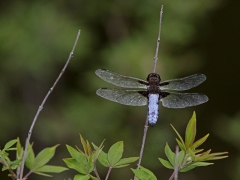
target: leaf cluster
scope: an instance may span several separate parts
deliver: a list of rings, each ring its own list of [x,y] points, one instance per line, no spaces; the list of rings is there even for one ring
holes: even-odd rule
[[[25,164],[29,171],[25,176],[24,179],[25,179],[32,173],[34,173],[39,175],[51,177],[52,176],[46,173],[59,173],[64,171],[68,169],[67,168],[59,166],[47,165],[47,163],[51,160],[55,153],[55,151],[58,145],[43,149],[36,157],[32,148],[33,144],[32,144],[28,146],[27,155]],[[18,138],[8,142],[0,152],[0,161],[3,165],[2,171],[7,170],[10,172],[10,176],[14,179],[18,179],[18,175],[12,171],[18,168],[19,170],[20,166],[20,165],[22,161],[23,153],[23,147],[21,146],[20,139]],[[6,152],[8,151],[12,151],[16,151],[16,160],[11,161],[9,158],[9,153]],[[17,147],[12,147],[15,143]]]
[[[67,144],[67,148],[71,156],[71,158],[67,158],[63,159],[63,160],[69,168],[74,169],[80,173],[76,175],[75,174],[74,180],[85,180],[90,179],[90,178],[94,180],[101,179],[97,171],[96,163],[97,159],[103,167],[108,167],[108,172],[105,179],[109,179],[108,178],[113,167],[114,168],[121,168],[127,166],[131,163],[139,159],[136,157],[122,158],[124,145],[122,141],[120,141],[112,145],[109,150],[107,154],[102,150],[104,141],[98,146],[92,143],[92,148],[88,140],[85,140],[80,134],[80,138],[83,148],[83,150],[79,149],[81,148],[76,147],[76,149],[68,145]],[[95,176],[91,175],[92,172],[94,172]]]
[[[196,116],[195,111],[188,123],[185,133],[185,142],[183,139],[174,127],[171,125],[178,137],[178,139],[176,138],[177,143],[181,150],[182,151],[174,153],[166,143],[165,149],[165,153],[168,159],[168,161],[161,158],[159,158],[160,161],[166,168],[173,169],[177,168],[179,172],[186,172],[194,168],[201,166],[206,166],[214,164],[207,161],[223,159],[229,156],[225,155],[229,152],[225,152],[211,153],[211,149],[208,150],[204,152],[203,153],[204,149],[197,149],[198,147],[206,141],[209,135],[210,134],[208,134],[196,141],[195,142],[196,130]]]

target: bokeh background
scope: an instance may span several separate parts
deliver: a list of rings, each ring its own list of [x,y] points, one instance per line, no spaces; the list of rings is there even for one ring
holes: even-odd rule
[[[239,79],[240,17],[239,13],[240,1],[236,0],[181,0],[151,0],[147,1],[143,0],[101,0],[80,0],[26,1],[14,0],[0,2],[0,137],[0,148],[9,140],[20,137],[23,145],[31,123],[39,105],[61,70],[70,52],[78,30],[82,31],[74,56],[64,75],[47,101],[34,129],[31,140],[34,144],[34,149],[36,153],[46,147],[61,144],[57,149],[56,155],[49,164],[65,166],[61,158],[69,157],[65,144],[80,146],[79,133],[91,142],[99,144],[105,139],[105,152],[115,142],[123,140],[125,148],[124,157],[139,155],[147,107],[129,107],[105,100],[97,96],[94,92],[101,87],[114,87],[96,76],[94,72],[99,68],[104,68],[122,74],[145,79],[152,70],[157,37],[160,6],[164,4],[164,10],[159,58],[157,70],[163,80],[182,77],[197,73],[204,73],[207,77],[207,81],[188,92],[201,92],[207,94],[210,100],[205,104],[195,107],[183,109],[168,109],[161,106],[159,120],[155,128],[149,128],[142,165],[153,171],[159,179],[168,179],[173,171],[164,168],[158,161],[158,157],[165,158],[164,147],[167,141],[174,150],[176,136],[170,126],[171,123],[184,135],[185,127],[193,112],[197,113],[197,139],[210,132],[210,138],[202,146],[205,150],[210,149],[214,152],[229,151],[230,157],[216,162],[213,166],[197,168],[187,173],[180,174],[180,179],[193,180],[227,179],[234,180],[240,179],[240,112]],[[110,179],[118,180],[129,179],[134,176],[129,168],[113,170]],[[62,179],[73,178],[77,172],[72,169],[63,173],[54,175],[52,179]],[[100,173],[103,179],[107,171],[98,164]],[[39,180],[50,178],[31,175],[29,179]],[[7,179],[6,173],[0,172],[0,179]]]

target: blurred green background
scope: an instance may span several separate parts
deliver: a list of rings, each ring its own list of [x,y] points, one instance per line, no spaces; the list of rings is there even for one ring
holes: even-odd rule
[[[194,110],[197,114],[197,139],[210,132],[210,137],[202,147],[217,152],[228,151],[231,157],[219,161],[215,161],[215,165],[196,169],[187,173],[180,174],[180,179],[193,180],[227,179],[234,180],[240,179],[240,112],[239,79],[240,17],[239,13],[240,1],[234,0],[174,0],[168,1],[146,0],[113,0],[84,0],[22,1],[13,0],[0,2],[0,117],[0,148],[9,140],[20,137],[24,144],[31,123],[39,105],[61,70],[72,48],[78,29],[82,31],[74,56],[65,73],[46,103],[33,131],[31,142],[34,142],[34,149],[36,153],[44,148],[60,143],[55,156],[49,164],[65,166],[61,158],[69,157],[65,144],[80,146],[79,133],[85,138],[98,145],[105,139],[105,151],[114,143],[120,140],[124,141],[125,149],[124,156],[138,156],[142,139],[147,107],[130,107],[111,102],[97,96],[94,92],[101,87],[114,87],[96,76],[94,72],[99,68],[104,68],[122,74],[144,79],[152,71],[157,37],[160,6],[164,4],[164,10],[159,58],[157,70],[163,80],[182,77],[197,73],[205,73],[208,81],[188,92],[203,92],[210,98],[209,102],[199,106],[183,109],[168,109],[161,106],[159,119],[157,125],[153,128],[149,128],[142,165],[152,170],[159,179],[168,179],[173,171],[164,169],[157,157],[165,158],[164,151],[165,142],[168,142],[173,149],[176,143],[174,139],[176,136],[170,126],[172,123],[182,134]],[[118,180],[129,179],[134,176],[129,168],[113,169],[110,179]],[[62,179],[73,178],[75,171],[71,170],[55,175],[52,179]],[[98,165],[101,175],[104,179],[107,169]],[[29,179],[39,180],[50,178],[31,175]],[[0,172],[0,179],[6,179],[6,173]]]

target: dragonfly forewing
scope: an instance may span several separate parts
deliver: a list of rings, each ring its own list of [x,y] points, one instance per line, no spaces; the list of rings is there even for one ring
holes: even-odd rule
[[[176,79],[169,80],[161,82],[160,85],[160,89],[163,90],[177,90],[181,91],[190,89],[197,86],[206,80],[206,76],[203,74],[195,74],[187,77]],[[162,86],[161,85],[161,84],[167,84]]]
[[[121,75],[117,73],[109,71],[110,70],[101,69],[99,69],[95,71],[96,75],[98,76],[105,81],[117,86],[121,87],[130,88],[145,88],[146,90],[148,82],[140,79],[128,76]],[[140,83],[141,82],[143,83]]]
[[[115,89],[101,88],[96,91],[96,94],[102,97],[111,101],[113,101],[121,104],[133,106],[142,106],[147,105],[147,98],[140,94],[139,94],[137,90],[118,89]]]
[[[208,97],[206,95],[199,93],[172,93],[171,91],[170,95],[167,96],[161,99],[163,107],[164,106],[170,108],[183,108],[187,107],[194,106],[204,103],[208,101]]]

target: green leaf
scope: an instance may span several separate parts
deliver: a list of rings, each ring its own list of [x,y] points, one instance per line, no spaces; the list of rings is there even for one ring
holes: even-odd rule
[[[166,142],[165,149],[165,153],[170,163],[173,165],[175,164],[175,155],[170,148]]]
[[[20,139],[18,137],[17,139],[17,143],[16,147],[17,147],[16,155],[17,159],[22,159],[23,153],[23,149],[21,145]]]
[[[193,146],[192,144],[191,149],[194,149],[198,147],[205,142],[209,135],[208,133],[207,135],[206,135],[200,139],[193,143]]]
[[[128,164],[136,161],[140,158],[138,157],[130,157],[128,158],[119,159],[121,160],[115,164],[114,167],[115,168],[119,168],[120,166],[123,167],[122,165],[130,165]]]
[[[94,164],[93,155],[90,155],[88,158],[88,164],[87,169],[88,167],[88,173],[91,173],[92,172],[94,168]]]
[[[149,170],[141,166],[140,165],[140,169],[131,169],[135,175],[136,175],[138,179],[143,180],[157,180],[156,176]]]
[[[56,148],[60,145],[57,145],[49,148],[47,148],[43,149],[36,157],[32,166],[31,170],[34,171],[34,169],[36,169],[44,165],[54,156]]]
[[[2,151],[10,150],[8,149],[15,144],[15,142],[16,144],[18,140],[16,139],[12,139],[14,140],[11,140],[5,144],[5,145]]]
[[[168,161],[161,158],[158,158],[159,160],[162,164],[164,166],[169,169],[174,169],[174,166]]]
[[[202,153],[203,154],[197,155],[195,156],[195,160],[193,161],[202,161],[206,160],[208,156],[211,151],[211,149],[207,151]]]
[[[186,150],[185,145],[186,144],[182,144],[176,137],[176,140],[178,144],[178,146],[179,146],[181,150],[185,151]]]
[[[80,133],[80,138],[82,145],[84,149],[85,154],[88,154],[87,143],[84,139]]]
[[[72,158],[67,158],[63,159],[63,160],[69,168],[74,169],[82,174],[86,175],[87,173],[88,175],[88,170],[86,170],[85,166],[76,161],[76,159]]]
[[[9,165],[12,170],[16,169],[16,168],[20,167],[20,162],[21,164],[22,159],[18,159],[16,160],[11,162],[10,165]]]
[[[191,164],[191,165],[186,167],[179,171],[182,172],[186,172],[197,167],[204,166],[208,166],[213,164],[214,163],[201,162],[197,162],[193,164]]]
[[[92,153],[92,149],[89,142],[87,140],[87,149],[88,155],[91,155]]]
[[[185,153],[184,151],[180,151],[178,154],[178,167],[184,160],[183,159],[185,156],[184,157]]]
[[[110,167],[109,160],[108,162],[108,157],[107,153],[106,153],[103,151],[101,151],[98,157],[98,161],[104,166],[106,167]]]
[[[185,144],[187,150],[190,146],[191,146],[195,139],[196,133],[196,115],[195,111],[194,111],[192,116],[188,123],[185,134]]]
[[[33,144],[29,144],[28,146],[28,150],[26,159],[25,164],[27,168],[32,169],[33,167],[33,165],[35,160],[35,156],[34,152],[32,148]]]
[[[121,158],[123,153],[123,141],[120,141],[116,143],[111,146],[108,152],[108,159],[110,166],[114,166]]]
[[[32,172],[39,175],[48,177],[52,177],[53,176],[45,173],[39,172],[35,171],[37,172]]]
[[[188,149],[188,154],[191,158],[192,162],[193,160],[194,162],[196,157],[194,152],[190,149]]]
[[[34,171],[43,172],[54,173],[58,173],[68,170],[68,168],[62,167],[60,166],[46,165],[44,166],[43,166],[39,168],[38,168]]]
[[[177,135],[180,140],[181,143],[183,147],[182,147],[179,145],[182,150],[186,151],[185,143],[184,143],[183,139],[174,127],[172,124],[171,126]],[[179,141],[179,140],[178,139],[178,141]]]
[[[209,154],[206,158],[205,161],[212,160],[217,160],[229,157],[227,156],[219,156],[221,155],[228,154],[228,152],[221,152],[217,153],[213,153]]]
[[[76,161],[85,165],[85,167],[88,163],[87,158],[87,156],[83,154],[84,153],[78,151],[72,147],[68,145],[66,145],[67,148],[69,152],[72,157],[72,158],[76,159]]]
[[[73,180],[86,180],[90,179],[90,176],[89,175],[85,175],[77,174],[79,175],[75,175]]]

